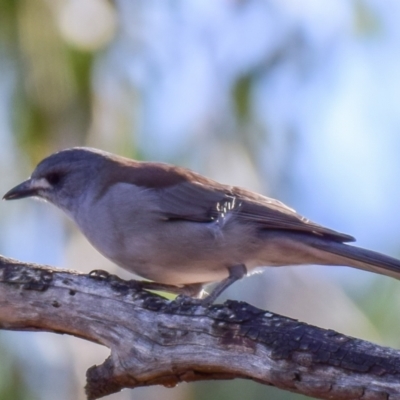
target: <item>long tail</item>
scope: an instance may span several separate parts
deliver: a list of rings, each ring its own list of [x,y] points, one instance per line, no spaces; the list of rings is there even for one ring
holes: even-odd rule
[[[332,264],[337,265],[350,266],[356,268],[373,272],[384,275],[390,276],[397,279],[400,279],[400,260],[372,251],[343,243],[321,240],[314,240],[308,244],[315,248],[338,257],[330,257]]]

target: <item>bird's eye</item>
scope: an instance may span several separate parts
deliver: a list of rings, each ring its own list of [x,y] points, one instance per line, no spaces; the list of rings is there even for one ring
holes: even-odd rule
[[[46,176],[46,180],[50,183],[50,185],[54,186],[58,184],[61,180],[62,177],[60,173],[50,173]]]

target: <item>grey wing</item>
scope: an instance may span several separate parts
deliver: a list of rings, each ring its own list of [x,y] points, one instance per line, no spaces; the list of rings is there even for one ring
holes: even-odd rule
[[[195,222],[212,222],[231,213],[244,222],[252,222],[258,225],[260,229],[287,230],[304,232],[320,236],[324,236],[339,242],[349,242],[355,240],[352,236],[340,233],[317,224],[305,218],[279,201],[236,187],[222,185],[210,180],[210,184],[194,182],[184,182],[159,190],[160,208],[162,213],[162,217],[168,220],[187,220]]]

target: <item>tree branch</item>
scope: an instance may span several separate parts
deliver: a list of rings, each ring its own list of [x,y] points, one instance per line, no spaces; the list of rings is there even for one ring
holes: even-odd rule
[[[157,295],[141,290],[136,281],[125,281],[106,273],[85,274],[24,263],[0,257],[0,328],[14,330],[35,330],[69,334],[110,347],[111,354],[104,364],[88,369],[86,392],[89,399],[96,399],[126,388],[158,384],[171,387],[183,381],[244,378],[322,399],[361,399],[365,400],[400,399],[400,352],[319,328],[255,308],[245,303],[229,301],[222,305],[213,305],[206,308],[192,303],[169,301]]]

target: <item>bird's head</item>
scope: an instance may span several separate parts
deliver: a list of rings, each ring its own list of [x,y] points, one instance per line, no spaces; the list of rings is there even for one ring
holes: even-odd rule
[[[29,197],[36,197],[49,201],[58,207],[67,211],[71,211],[78,206],[80,201],[86,194],[88,189],[101,171],[104,164],[108,158],[108,153],[89,148],[71,148],[53,154],[41,161],[34,170],[30,178],[11,189],[2,198],[6,200],[14,200]]]

